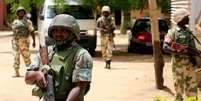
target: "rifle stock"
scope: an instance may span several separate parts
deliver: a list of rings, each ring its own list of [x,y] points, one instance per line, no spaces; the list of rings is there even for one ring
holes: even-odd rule
[[[44,65],[44,69],[43,67],[42,71],[45,75],[46,81],[48,82],[47,84],[47,88],[42,90],[45,92],[44,93],[42,97],[43,101],[55,101],[54,90],[54,83],[52,74],[50,74],[48,70],[50,69],[48,69],[49,67],[48,52],[47,47],[40,47],[40,48],[39,50],[42,63]]]

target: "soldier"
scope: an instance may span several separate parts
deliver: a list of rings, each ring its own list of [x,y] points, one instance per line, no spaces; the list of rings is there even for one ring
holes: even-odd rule
[[[48,36],[54,40],[55,42],[54,46],[49,46],[48,49],[49,66],[49,70],[53,72],[55,96],[55,101],[84,101],[84,96],[89,89],[89,85],[91,81],[92,65],[92,58],[88,52],[88,51],[78,45],[74,40],[79,39],[79,32],[80,34],[79,26],[75,18],[69,15],[64,14],[60,14],[55,17],[52,21],[48,30]],[[41,59],[39,55],[37,55],[32,63],[26,73],[25,80],[26,84],[36,84],[39,88],[40,89],[35,89],[32,93],[37,96],[42,97],[44,93],[40,93],[42,88],[46,88],[47,84],[47,82],[45,79],[44,74],[41,70],[46,67],[41,65]]]
[[[35,40],[34,29],[32,25],[32,23],[28,18],[27,20],[26,13],[26,9],[25,11],[24,7],[20,6],[21,7],[18,7],[16,11],[17,17],[17,19],[13,21],[12,27],[13,33],[12,46],[14,53],[14,64],[13,66],[15,70],[15,76],[18,77],[20,76],[19,70],[20,66],[20,54],[21,54],[24,60],[25,64],[27,67],[29,66],[31,62],[30,58],[29,43],[30,45],[29,35],[31,34],[33,41],[33,42],[32,46],[35,47]]]
[[[175,101],[183,101],[183,96],[184,92],[187,94],[184,94],[188,97],[196,97],[197,99],[197,88],[196,77],[195,73],[196,65],[195,56],[187,54],[189,53],[188,47],[194,50],[197,50],[195,44],[194,40],[193,35],[189,30],[187,26],[187,25],[189,22],[189,12],[185,9],[179,9],[181,10],[176,10],[173,14],[172,23],[173,21],[173,27],[170,29],[165,37],[163,49],[168,52],[172,53],[172,68],[174,84],[175,89],[176,93],[176,97]]]
[[[115,22],[113,17],[111,16],[110,15],[110,7],[108,6],[103,6],[102,9],[102,15],[97,21],[97,25],[99,32],[100,30],[101,36],[101,46],[102,56],[106,63],[106,64],[105,68],[108,69],[110,69],[110,65],[112,58],[112,54],[113,48],[115,48],[114,42],[113,37],[114,39]]]

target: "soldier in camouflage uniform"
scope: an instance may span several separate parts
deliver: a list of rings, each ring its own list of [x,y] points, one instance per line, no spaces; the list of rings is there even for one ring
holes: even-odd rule
[[[163,49],[168,52],[172,53],[172,68],[174,83],[174,85],[176,93],[176,97],[175,101],[183,101],[183,95],[185,91],[185,96],[190,97],[196,97],[197,99],[197,87],[195,71],[196,67],[195,58],[195,56],[192,56],[188,55],[188,52],[187,47],[191,47],[192,49],[197,50],[195,44],[194,39],[192,34],[189,30],[186,25],[189,23],[189,12],[185,9],[179,9],[181,10],[176,10],[173,14],[172,23],[173,21],[173,27],[169,30],[167,35],[165,37]]]
[[[20,76],[19,72],[20,64],[20,54],[21,54],[24,60],[26,66],[28,67],[30,65],[31,61],[30,59],[29,44],[30,43],[29,36],[31,34],[33,41],[33,47],[35,47],[35,36],[33,32],[34,32],[34,27],[33,29],[32,23],[28,18],[27,20],[26,14],[26,10],[25,10],[22,6],[18,7],[16,11],[17,17],[16,21],[15,19],[12,25],[13,35],[12,43],[12,47],[14,51],[14,64],[13,66],[15,70],[15,76],[18,77]]]
[[[92,69],[92,58],[88,52],[88,51],[78,45],[74,40],[79,39],[79,27],[77,22],[74,17],[64,14],[60,14],[55,17],[51,23],[49,28],[48,31],[48,36],[52,38],[55,42],[56,43],[52,46],[48,47],[49,69],[53,72],[55,96],[55,101],[84,101],[84,96],[89,89],[90,81],[91,83]],[[43,72],[40,71],[44,68],[46,68],[42,65],[40,56],[37,54],[33,62],[29,67],[29,68],[26,73],[25,80],[26,84],[35,84],[39,87],[34,89],[33,90],[32,94],[40,97],[44,94],[43,93],[40,88],[45,88],[47,85]]]
[[[112,57],[112,52],[114,47],[115,49],[114,45],[114,41],[113,38],[114,38],[115,22],[113,17],[111,16],[110,15],[110,10],[109,6],[103,6],[102,11],[102,15],[104,15],[100,17],[97,21],[97,25],[99,32],[100,30],[101,36],[101,46],[102,56],[105,61],[106,61],[106,65],[105,68],[110,69],[110,65]]]

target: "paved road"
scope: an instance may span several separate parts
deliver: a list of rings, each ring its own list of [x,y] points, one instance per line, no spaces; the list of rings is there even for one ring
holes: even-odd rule
[[[174,98],[172,95],[166,91],[162,90],[158,90],[155,88],[154,71],[152,55],[129,54],[125,52],[128,44],[127,37],[126,35],[119,35],[115,38],[117,50],[113,53],[115,55],[113,59],[112,66],[112,70],[107,70],[103,68],[105,64],[102,59],[100,53],[100,46],[99,48],[100,42],[98,37],[98,44],[96,56],[93,58],[94,60],[93,77],[91,89],[86,96],[86,101],[153,101],[155,96],[161,96],[166,98],[170,101]],[[0,101],[37,101],[36,97],[31,96],[31,88],[34,86],[26,85],[24,81],[24,77],[14,78],[12,77],[13,73],[12,62],[13,64],[13,58],[11,48],[11,43],[10,45],[11,38],[9,32],[0,32],[0,81],[1,79],[0,86]],[[172,82],[171,71],[169,60],[170,58],[166,55],[166,64],[164,70],[165,85],[167,85],[173,91],[173,86]],[[23,61],[21,61],[21,66],[20,73],[24,76],[25,70]],[[31,57],[33,57],[37,50],[37,48],[35,49],[31,48],[32,52]]]

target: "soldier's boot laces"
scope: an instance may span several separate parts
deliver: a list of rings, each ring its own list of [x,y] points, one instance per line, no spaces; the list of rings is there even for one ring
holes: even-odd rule
[[[105,69],[106,67],[106,69],[110,69],[111,67],[110,68],[111,60],[107,60],[106,63]]]
[[[19,69],[15,69],[15,77],[20,77]]]

